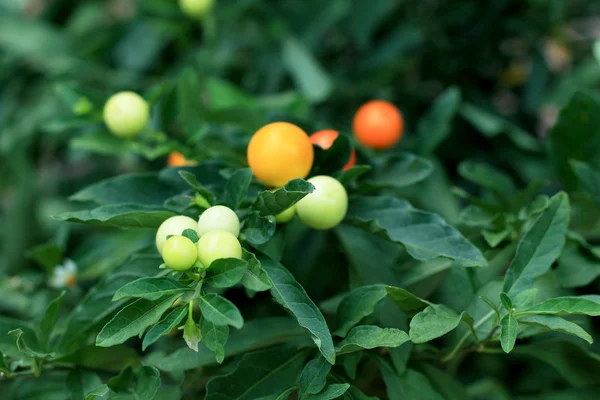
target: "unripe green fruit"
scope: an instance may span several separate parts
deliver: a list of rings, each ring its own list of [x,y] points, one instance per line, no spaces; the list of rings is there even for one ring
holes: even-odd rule
[[[230,233],[225,231],[220,231],[216,230],[207,233],[201,237],[197,244],[197,251],[198,257],[204,268],[208,268],[214,260],[225,258],[234,258],[241,259],[242,255],[242,249],[240,243],[237,238]]]
[[[197,222],[193,219],[189,217],[185,216],[175,216],[169,218],[162,223],[158,229],[156,234],[155,241],[158,250],[162,255],[163,246],[167,240],[167,236],[172,235],[181,235],[185,229],[191,229],[198,232],[198,226]]]
[[[164,245],[162,255],[165,264],[171,269],[177,271],[185,271],[192,267],[198,258],[198,254],[196,246],[191,240],[183,236],[173,236],[168,239]]]
[[[104,117],[104,121],[110,131],[116,136],[126,138],[132,138],[138,135],[147,125],[149,118],[149,106],[142,97],[135,93],[125,91],[113,95],[105,104],[103,113]]]
[[[179,5],[183,13],[190,17],[199,19],[204,17],[210,13],[214,5],[214,0],[179,0]]]
[[[277,223],[286,223],[293,219],[293,218],[296,213],[296,206],[294,203],[294,205],[285,210],[278,214],[277,214],[275,218]]]
[[[204,211],[201,215],[198,222],[198,231],[200,237],[209,232],[217,230],[227,231],[236,237],[239,235],[240,229],[240,224],[239,219],[234,211],[227,207],[223,206],[213,206]]]
[[[308,226],[314,229],[323,230],[332,228],[339,224],[344,218],[347,211],[348,203],[348,198],[346,190],[340,182],[329,176],[316,176],[307,180],[315,186],[315,191],[307,195],[296,204],[296,212],[299,218]]]

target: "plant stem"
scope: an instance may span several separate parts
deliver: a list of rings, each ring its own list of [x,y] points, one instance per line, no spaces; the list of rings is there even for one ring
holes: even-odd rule
[[[444,364],[445,363],[452,359],[458,352],[466,341],[470,335],[475,333],[475,329],[479,327],[495,314],[494,311],[491,311],[483,317],[473,326],[472,330],[467,331],[448,355],[441,360]]]

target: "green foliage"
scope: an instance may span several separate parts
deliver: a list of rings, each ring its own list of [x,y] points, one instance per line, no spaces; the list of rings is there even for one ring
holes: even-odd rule
[[[362,400],[595,399],[600,385],[597,318],[600,314],[600,84],[599,46],[588,19],[600,11],[595,2],[565,1],[494,2],[456,1],[216,1],[212,11],[200,19],[187,17],[175,1],[56,2],[6,2],[0,6],[0,298],[0,391],[2,399],[205,400],[346,399]],[[195,220],[214,204],[232,208],[240,220],[241,259],[225,258],[178,273],[165,268],[153,242],[157,227],[170,216],[185,215]],[[257,128],[274,121],[290,121],[310,134],[324,128],[340,132],[328,150],[315,145],[311,172],[278,188],[266,187],[254,178],[246,157],[247,144]],[[307,180],[316,175],[331,175],[343,184],[350,200],[344,221],[329,231],[310,230],[299,218],[277,224],[274,217],[316,191]],[[403,117],[402,141],[380,152],[362,145],[352,133],[354,111],[371,99],[387,100],[397,106]],[[140,135],[127,140],[110,135],[102,119],[106,99],[124,89],[140,93],[150,106],[151,121]],[[184,156],[186,165],[171,165],[175,151]],[[188,229],[180,233],[197,244],[198,232]],[[354,149],[357,164],[343,171]]]

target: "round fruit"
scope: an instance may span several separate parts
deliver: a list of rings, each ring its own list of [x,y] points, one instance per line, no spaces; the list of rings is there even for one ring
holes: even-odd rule
[[[389,148],[393,146],[401,139],[403,131],[403,119],[399,110],[392,104],[386,101],[378,100],[374,100],[368,102],[361,106],[354,116],[353,125],[354,133],[359,142],[368,147],[380,150]]]
[[[277,223],[285,223],[289,222],[293,218],[296,213],[296,204],[292,205],[292,206],[278,214],[277,214],[275,218]]]
[[[178,271],[184,271],[192,267],[198,258],[198,252],[194,243],[186,237],[182,236],[172,236],[164,244],[162,255],[164,262],[168,268]]]
[[[164,244],[167,240],[167,236],[172,235],[181,235],[185,229],[191,229],[198,232],[198,223],[193,219],[189,217],[185,216],[175,216],[169,218],[162,223],[159,227],[157,231],[155,241],[158,251],[162,254]]]
[[[138,135],[147,125],[149,118],[149,106],[142,97],[135,93],[126,91],[117,93],[109,98],[104,107],[103,114],[105,123],[111,132],[116,136],[126,138],[132,138]]]
[[[225,258],[234,258],[241,259],[242,255],[242,248],[237,238],[230,233],[226,231],[215,230],[207,233],[201,237],[197,244],[197,251],[198,257],[204,268],[208,268],[214,260]]]
[[[239,236],[240,226],[239,219],[234,211],[227,207],[223,206],[213,206],[204,211],[201,215],[198,222],[198,228],[199,236],[201,237],[207,233],[212,231],[219,230],[230,232],[235,237]]]
[[[291,180],[298,178],[306,178],[312,166],[314,158],[314,151],[307,135],[302,129],[295,125],[285,122],[276,122],[267,125],[258,130],[251,139],[247,151],[248,162],[255,177],[266,185],[274,187],[281,187]]]
[[[315,186],[315,190],[311,193],[307,195],[296,204],[296,212],[301,221],[313,229],[322,230],[333,228],[342,221],[345,216],[348,205],[348,197],[345,189],[341,183],[332,177],[323,175],[313,177],[307,180]]]
[[[338,136],[338,132],[334,130],[322,130],[312,134],[309,138],[311,143],[319,146],[323,149],[326,150],[330,148],[335,140]],[[352,149],[350,157],[347,164],[343,168],[343,170],[347,170],[354,166],[356,162],[356,154],[354,149]]]
[[[180,152],[174,151],[170,153],[168,158],[167,165],[171,167],[175,167],[190,166],[196,165],[198,164],[194,161],[187,160]]]
[[[193,18],[202,18],[211,12],[214,5],[214,0],[179,0],[179,5],[183,13]]]

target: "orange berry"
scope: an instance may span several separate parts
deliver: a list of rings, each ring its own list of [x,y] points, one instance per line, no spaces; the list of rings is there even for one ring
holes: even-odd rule
[[[380,100],[374,100],[366,103],[358,109],[354,117],[353,124],[354,135],[361,144],[368,147],[380,150],[389,148],[398,143],[402,136],[403,130],[403,119],[399,110],[392,104],[386,101]]]
[[[249,165],[255,177],[266,185],[274,187],[281,187],[291,180],[298,178],[305,178],[310,171],[314,158],[314,151],[307,135],[302,129],[295,125],[285,122],[275,122],[264,126],[255,133],[251,139],[247,151],[247,157]]]
[[[197,164],[196,162],[187,160],[182,154],[176,151],[174,151],[169,154],[167,165],[171,167],[191,166]]]
[[[310,143],[317,145],[323,149],[326,150],[331,147],[333,143],[338,136],[338,131],[327,129],[329,130],[322,130],[314,133],[309,137]],[[348,163],[343,167],[343,170],[347,170],[354,166],[356,162],[356,153],[353,147]]]

